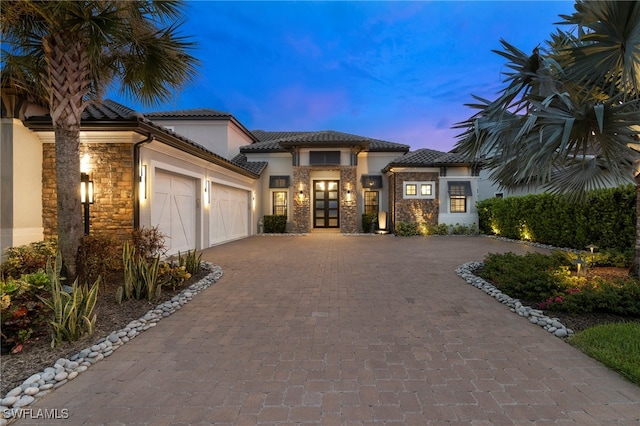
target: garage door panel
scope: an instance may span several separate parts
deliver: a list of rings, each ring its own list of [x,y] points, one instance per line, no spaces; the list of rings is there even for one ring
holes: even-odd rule
[[[195,248],[196,217],[195,200],[195,180],[186,176],[177,175],[161,171],[156,171],[152,208],[152,221],[166,237],[167,254],[174,254],[180,251],[185,251]]]
[[[249,195],[248,191],[221,185],[217,185],[212,188],[212,194],[210,234],[211,243],[216,244],[241,238],[249,236],[248,218],[249,212]]]

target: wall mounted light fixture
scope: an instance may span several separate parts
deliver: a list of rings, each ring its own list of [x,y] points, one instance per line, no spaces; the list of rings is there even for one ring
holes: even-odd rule
[[[209,205],[211,201],[211,181],[209,180],[205,180],[204,189],[204,201],[205,205]]]
[[[80,191],[81,201],[83,205],[84,209],[84,231],[85,235],[89,235],[90,229],[90,205],[94,203],[94,191],[93,182],[87,173],[81,173]]]
[[[140,165],[139,182],[139,195],[141,200],[146,200],[147,198],[147,166],[145,165]]]

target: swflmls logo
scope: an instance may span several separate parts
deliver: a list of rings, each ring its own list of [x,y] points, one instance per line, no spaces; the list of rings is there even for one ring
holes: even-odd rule
[[[20,408],[8,408],[3,410],[3,417],[6,419],[32,419],[69,419],[69,410],[65,408],[63,409],[42,409]]]

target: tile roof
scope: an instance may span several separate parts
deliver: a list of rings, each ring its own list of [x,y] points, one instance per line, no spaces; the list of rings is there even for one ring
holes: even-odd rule
[[[135,120],[143,117],[141,114],[125,106],[111,100],[106,99],[101,103],[92,103],[83,111],[82,120],[89,121],[118,120]]]
[[[268,162],[263,161],[257,162],[251,162],[247,161],[246,155],[242,154],[238,154],[230,161],[233,163],[243,168],[252,172],[257,175],[261,175],[264,170],[267,166]]]
[[[141,123],[155,130],[170,136],[182,143],[184,147],[188,147],[196,152],[203,154],[219,164],[226,164],[240,168],[254,175],[259,175],[266,166],[266,164],[262,167],[255,163],[231,161],[210,150],[186,137],[152,121],[144,115],[114,101],[106,99],[99,104],[93,103],[88,106],[83,113],[82,118],[83,123],[91,123],[102,122],[106,131],[110,122],[126,121],[130,122],[134,126],[140,126]],[[27,119],[24,123],[40,123],[51,126],[51,118],[48,114],[44,116],[34,116]]]
[[[340,132],[330,130],[324,131],[271,132],[262,130],[255,130],[251,132],[258,140],[258,142],[241,147],[241,152],[257,152],[284,151],[284,147],[296,145],[312,146],[314,145],[321,146],[332,145],[337,146],[342,145],[357,144],[366,145],[369,151],[407,151],[411,148],[407,145]]]
[[[468,158],[460,154],[449,152],[450,153],[424,148],[406,153],[406,154],[395,159],[385,167],[385,171],[393,167],[419,167],[440,166],[461,164],[460,165],[473,163]]]
[[[159,119],[160,118],[182,118],[186,119],[201,118],[230,118],[233,116],[226,112],[205,108],[199,108],[195,109],[189,109],[169,111],[144,113],[146,117]]]

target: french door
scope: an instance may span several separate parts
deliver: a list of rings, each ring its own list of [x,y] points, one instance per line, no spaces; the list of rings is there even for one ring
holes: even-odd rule
[[[323,181],[313,181],[314,191],[314,228],[339,228],[339,181],[333,181],[323,180]]]

